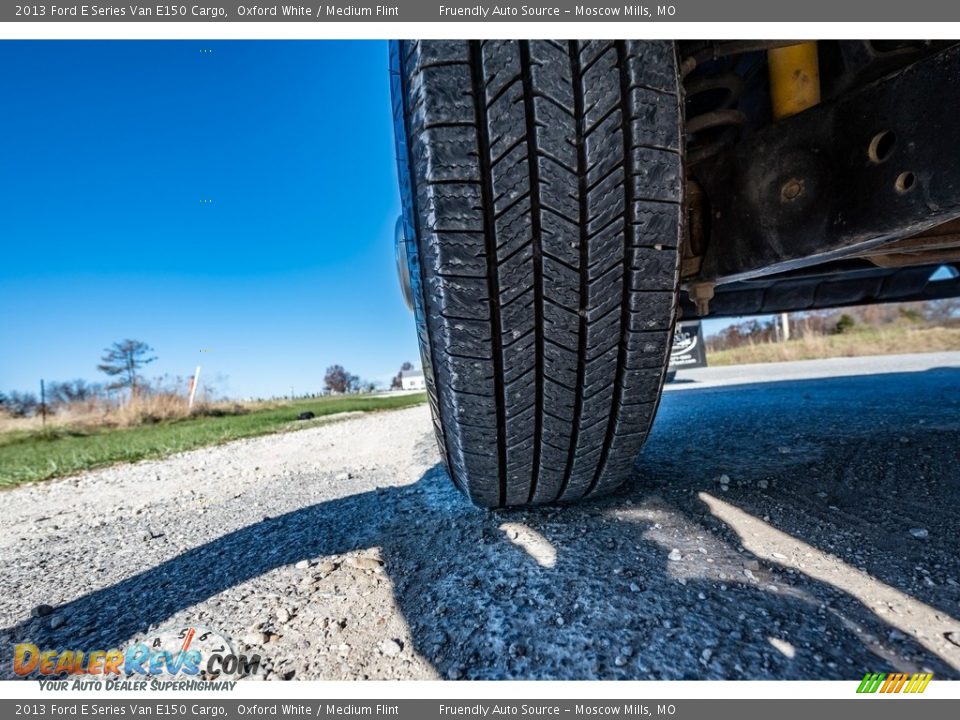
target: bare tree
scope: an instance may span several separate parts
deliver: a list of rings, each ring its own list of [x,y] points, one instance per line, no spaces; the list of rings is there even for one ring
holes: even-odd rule
[[[115,379],[108,387],[115,389],[129,388],[132,395],[136,395],[139,385],[143,382],[137,371],[158,358],[151,354],[155,351],[148,344],[137,340],[125,339],[104,350],[98,370]]]
[[[25,417],[35,414],[39,406],[38,400],[35,394],[27,392],[12,391],[4,396],[0,394],[3,409],[12,417]]]
[[[339,393],[356,392],[359,387],[359,379],[356,375],[352,375],[345,370],[342,365],[334,365],[327,368],[324,379],[325,386],[330,392]]]
[[[97,384],[93,384],[79,378],[71,381],[53,382],[47,385],[47,401],[50,406],[68,405],[72,403],[87,402],[95,399],[102,393],[102,387]]]
[[[960,298],[947,298],[925,302],[924,314],[929,322],[936,324],[950,324],[960,320]]]
[[[402,374],[407,371],[413,370],[414,366],[411,362],[407,361],[402,364],[402,365],[397,375],[392,378],[390,389],[402,389]]]

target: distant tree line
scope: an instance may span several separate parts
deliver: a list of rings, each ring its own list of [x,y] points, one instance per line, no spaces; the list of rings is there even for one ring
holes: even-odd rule
[[[82,379],[47,382],[43,399],[33,392],[12,391],[0,394],[0,410],[13,417],[24,417],[36,414],[43,403],[48,410],[54,411],[63,406],[105,399],[125,391],[132,396],[144,390],[146,384],[139,370],[158,359],[153,354],[154,350],[146,343],[136,340],[126,339],[115,343],[104,350],[97,369],[111,379],[106,383],[91,383]]]
[[[141,395],[178,394],[187,383],[183,378],[158,377],[149,384],[141,374],[142,369],[157,360],[154,349],[143,341],[126,339],[115,343],[104,350],[97,368],[108,380],[102,384],[81,379],[47,382],[45,386],[45,397],[41,398],[37,393],[17,391],[0,392],[0,411],[11,417],[27,417],[38,413],[44,403],[46,410],[54,412],[65,407],[88,403],[101,403],[108,401],[115,404]],[[344,394],[376,391],[376,382],[362,380],[338,364],[327,368],[324,378],[324,393]],[[412,369],[411,363],[404,363],[402,370]]]
[[[376,388],[376,382],[362,380],[356,375],[351,374],[342,365],[336,364],[327,368],[324,378],[324,385],[326,393],[341,394],[367,392],[373,392]]]

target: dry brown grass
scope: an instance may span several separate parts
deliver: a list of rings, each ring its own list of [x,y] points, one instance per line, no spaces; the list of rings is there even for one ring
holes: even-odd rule
[[[960,351],[960,327],[905,327],[901,325],[891,325],[880,328],[859,328],[847,333],[832,335],[808,335],[785,342],[753,343],[732,349],[708,352],[709,365],[730,365],[792,361],[834,357],[853,357],[857,356],[950,351]]]
[[[214,402],[204,399],[195,403],[191,412],[186,396],[171,393],[152,393],[136,396],[125,402],[117,402],[100,398],[62,405],[47,412],[46,425],[51,428],[66,427],[81,429],[110,428],[124,428],[192,417],[245,414],[251,410],[250,404],[224,401]],[[18,430],[22,431],[39,430],[44,423],[39,413],[30,417],[12,417],[0,411],[0,432]]]

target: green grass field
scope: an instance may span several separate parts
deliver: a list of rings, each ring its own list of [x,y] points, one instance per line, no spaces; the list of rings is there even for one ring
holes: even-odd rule
[[[426,395],[421,393],[401,396],[354,396],[307,399],[262,409],[252,409],[249,413],[216,417],[197,417],[120,429],[82,429],[63,427],[46,430],[16,430],[0,433],[0,487],[9,487],[22,483],[67,475],[92,468],[116,463],[163,457],[175,453],[243,438],[307,428],[330,419],[333,414],[359,411],[364,412],[404,408],[426,402]],[[313,420],[297,421],[298,413],[312,411],[318,417]]]

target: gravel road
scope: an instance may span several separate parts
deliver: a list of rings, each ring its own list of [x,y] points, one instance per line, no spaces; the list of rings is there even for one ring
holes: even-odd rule
[[[938,677],[960,678],[960,521],[960,353],[683,371],[665,395],[652,437],[638,460],[635,476],[618,494],[591,504],[533,511],[489,513],[470,507],[450,485],[437,459],[427,407],[353,417],[325,425],[0,492],[0,564],[5,590],[0,596],[0,641],[75,648],[111,648],[179,623],[215,627],[266,659],[257,679],[624,678],[860,679],[866,671],[931,671]],[[5,655],[0,673],[12,673]]]

